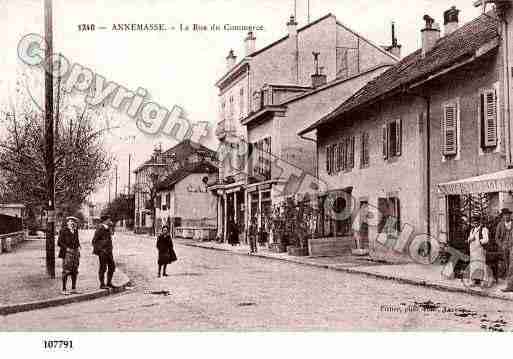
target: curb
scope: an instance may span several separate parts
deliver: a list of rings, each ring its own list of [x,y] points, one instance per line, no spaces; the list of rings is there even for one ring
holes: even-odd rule
[[[475,296],[491,298],[511,302],[513,301],[513,297],[500,296],[500,294],[490,293],[469,289],[452,287],[450,286],[423,281],[417,281],[412,279],[404,278],[383,274],[364,271],[352,268],[345,268],[330,264],[326,264],[310,263],[290,258],[281,258],[273,256],[256,253],[254,254],[232,251],[228,249],[201,245],[193,243],[184,243],[178,240],[176,243],[185,246],[220,251],[242,256],[252,257],[256,257],[281,261],[307,266],[332,270],[357,275],[362,275],[373,278],[394,281],[400,283],[430,288],[442,291],[467,294]]]
[[[130,279],[125,275],[126,279],[123,284],[119,285],[115,289],[103,290],[98,289],[93,291],[59,298],[55,298],[41,301],[29,302],[3,306],[0,306],[0,315],[4,316],[17,313],[30,311],[74,303],[96,299],[124,292],[131,284]]]

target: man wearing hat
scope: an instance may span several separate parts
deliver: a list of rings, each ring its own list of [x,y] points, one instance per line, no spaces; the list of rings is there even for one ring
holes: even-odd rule
[[[505,266],[505,272],[508,277],[510,277],[509,271],[511,262],[510,253],[511,246],[513,245],[513,223],[511,217],[512,212],[509,208],[505,208],[501,210],[501,220],[496,230],[496,240],[501,250],[504,264]]]
[[[62,269],[63,267],[62,276],[62,294],[66,295],[71,294],[77,294],[76,288],[80,255],[80,245],[77,227],[78,219],[71,216],[66,218],[66,226],[63,226],[59,233],[58,241],[57,243],[60,248],[58,256],[63,260]],[[68,277],[71,277],[72,283],[71,293],[67,291],[67,281]]]
[[[92,240],[93,250],[93,254],[97,255],[99,259],[99,273],[100,289],[116,288],[112,283],[113,276],[115,269],[115,264],[113,256],[112,234],[111,230],[112,222],[109,216],[104,215],[100,218],[101,223],[97,229]],[[105,274],[107,271],[107,284],[105,284]]]

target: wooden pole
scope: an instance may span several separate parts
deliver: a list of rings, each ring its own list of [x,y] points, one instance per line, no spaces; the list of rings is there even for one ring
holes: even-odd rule
[[[54,162],[54,136],[53,83],[53,64],[50,58],[53,52],[52,11],[52,0],[44,0],[45,37],[47,46],[45,53],[46,66],[45,79],[45,157],[46,177],[47,203],[48,206],[46,240],[46,261],[47,273],[51,278],[55,278],[55,188],[54,177],[55,173]]]

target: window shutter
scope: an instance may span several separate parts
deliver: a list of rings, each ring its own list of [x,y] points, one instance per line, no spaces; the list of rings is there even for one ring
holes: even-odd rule
[[[354,168],[355,146],[355,136],[351,136],[349,139],[349,147],[350,145],[349,152],[349,168],[352,169]]]
[[[339,141],[339,143],[337,143],[337,172],[340,172],[342,169],[342,145]]]
[[[340,171],[340,165],[339,152],[339,148],[338,144],[335,144],[334,147],[334,164],[335,162],[334,168],[334,172],[337,173]]]
[[[401,229],[401,218],[400,203],[400,199],[396,197],[395,200],[395,212],[394,214],[396,218],[396,227],[397,231],[400,231]]]
[[[386,124],[385,123],[382,127],[382,149],[383,157],[385,160],[388,159],[388,128]]]
[[[347,139],[343,139],[341,143],[342,149],[342,170],[344,171],[346,170],[348,166],[347,159],[348,158],[347,155],[348,150],[347,145]]]
[[[329,144],[326,148],[326,171],[329,175],[331,173],[330,164],[330,146]]]
[[[396,156],[401,156],[402,150],[402,121],[403,120],[399,119],[395,121],[396,133],[396,142],[395,140],[396,146],[396,150],[395,152]]]
[[[442,128],[443,130],[443,139],[442,150],[444,155],[457,155],[457,140],[458,142],[457,133],[457,110],[456,105],[452,104],[444,106],[444,115]]]
[[[365,133],[362,133],[361,138],[361,143],[360,160],[360,165],[362,168],[365,164]]]
[[[483,147],[493,147],[497,146],[497,118],[496,99],[496,95],[494,90],[490,90],[481,95],[482,99],[481,103],[483,107],[482,113],[484,116],[483,121],[481,122],[484,130]]]

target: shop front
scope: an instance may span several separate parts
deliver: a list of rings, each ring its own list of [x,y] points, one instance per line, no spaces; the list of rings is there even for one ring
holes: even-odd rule
[[[254,219],[256,220],[258,231],[258,243],[261,245],[267,245],[271,243],[272,239],[271,226],[272,228],[271,221],[273,208],[272,193],[272,183],[261,183],[259,184],[251,184],[246,186],[246,190],[248,198],[247,203],[248,203],[247,208],[248,213],[247,220],[247,226]]]
[[[501,209],[506,208],[513,209],[513,170],[509,169],[502,171],[464,179],[441,184],[438,185],[439,197],[438,229],[439,241],[467,255],[469,254],[469,247],[467,240],[469,234],[471,218],[480,217],[493,235],[498,222]]]

